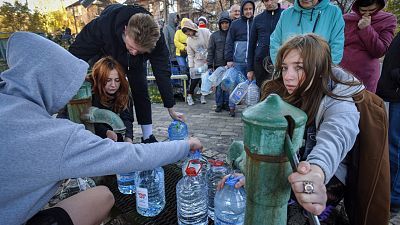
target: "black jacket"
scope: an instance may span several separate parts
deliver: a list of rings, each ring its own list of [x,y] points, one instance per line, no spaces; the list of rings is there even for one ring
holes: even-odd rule
[[[248,3],[251,3],[253,6],[253,14],[255,9],[255,3],[251,0],[243,0],[241,6],[241,18],[237,19],[232,22],[228,32],[226,40],[225,47],[224,57],[227,62],[233,61],[234,62],[244,63],[247,61],[248,45],[248,41],[253,20],[253,17],[249,18],[245,18],[243,11],[243,6]]]
[[[151,104],[147,87],[147,81],[145,73],[144,62],[149,58],[162,99],[165,107],[170,108],[175,104],[170,79],[171,73],[169,61],[169,54],[162,31],[154,50],[148,54],[142,54],[135,56],[130,55],[126,48],[122,37],[124,29],[128,22],[131,16],[137,13],[142,13],[151,14],[146,10],[139,6],[128,5],[128,6],[117,4],[107,7],[99,17],[87,24],[77,36],[75,42],[70,46],[69,51],[74,55],[86,61],[99,56],[111,56],[115,59],[125,68],[132,92],[138,123],[142,125],[151,124]]]
[[[211,68],[216,69],[216,68],[221,66],[225,66],[227,62],[224,58],[224,50],[225,46],[226,38],[228,31],[223,31],[221,28],[221,23],[225,21],[229,23],[230,25],[231,21],[231,20],[228,13],[221,13],[218,23],[219,27],[219,30],[213,33],[210,37],[208,48],[208,52],[207,57],[208,67]]]
[[[386,54],[384,59],[382,71],[381,76],[378,83],[377,90],[376,94],[381,97],[384,101],[391,102],[400,102],[400,33],[398,33],[393,40]]]
[[[267,55],[269,56],[270,35],[272,34],[280,17],[282,10],[278,3],[278,8],[273,11],[268,11],[266,10],[262,13],[258,15],[254,18],[253,23],[251,28],[249,44],[248,51],[248,58],[247,71],[254,71],[254,63],[262,63],[264,59]]]

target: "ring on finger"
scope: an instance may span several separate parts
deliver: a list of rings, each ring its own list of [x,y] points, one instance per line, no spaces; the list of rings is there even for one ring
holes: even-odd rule
[[[307,194],[311,194],[314,193],[314,186],[312,181],[303,181],[303,192]]]

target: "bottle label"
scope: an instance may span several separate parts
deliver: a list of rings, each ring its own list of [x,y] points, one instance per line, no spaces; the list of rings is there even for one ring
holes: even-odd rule
[[[136,204],[141,208],[148,208],[148,190],[145,188],[141,188],[137,187],[136,192],[137,190],[136,199]]]

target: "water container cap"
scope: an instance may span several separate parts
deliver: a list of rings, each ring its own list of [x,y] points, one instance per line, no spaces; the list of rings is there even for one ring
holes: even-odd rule
[[[224,162],[220,160],[215,160],[209,159],[211,160],[208,160],[211,165],[214,166],[223,166],[224,164]]]
[[[236,183],[240,181],[239,180],[244,176],[236,176],[231,175],[231,177],[230,175],[226,181],[225,180],[225,184],[226,184],[233,187],[233,185],[234,187]]]
[[[198,159],[202,158],[201,157],[201,153],[199,149],[195,150],[195,152],[193,154],[193,158]]]
[[[192,176],[196,176],[200,173],[202,166],[201,162],[197,159],[191,159],[193,160],[189,160],[189,162],[185,170],[187,176],[192,177]]]

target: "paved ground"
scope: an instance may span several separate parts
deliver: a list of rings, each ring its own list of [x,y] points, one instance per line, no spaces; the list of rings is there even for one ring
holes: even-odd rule
[[[230,117],[228,111],[223,111],[217,114],[214,110],[215,106],[214,96],[208,95],[206,104],[201,104],[200,101],[195,99],[195,105],[189,106],[182,101],[178,101],[174,108],[175,110],[185,114],[187,123],[189,130],[189,134],[199,138],[204,146],[204,154],[205,156],[217,159],[225,159],[226,154],[229,146],[233,140],[242,140],[242,130],[241,113],[246,106],[239,105],[237,109],[236,117]],[[172,120],[167,111],[162,104],[152,104],[153,116],[153,133],[159,141],[167,139],[167,129]],[[134,126],[134,141],[139,142],[141,135],[141,130],[139,125],[135,121]]]

